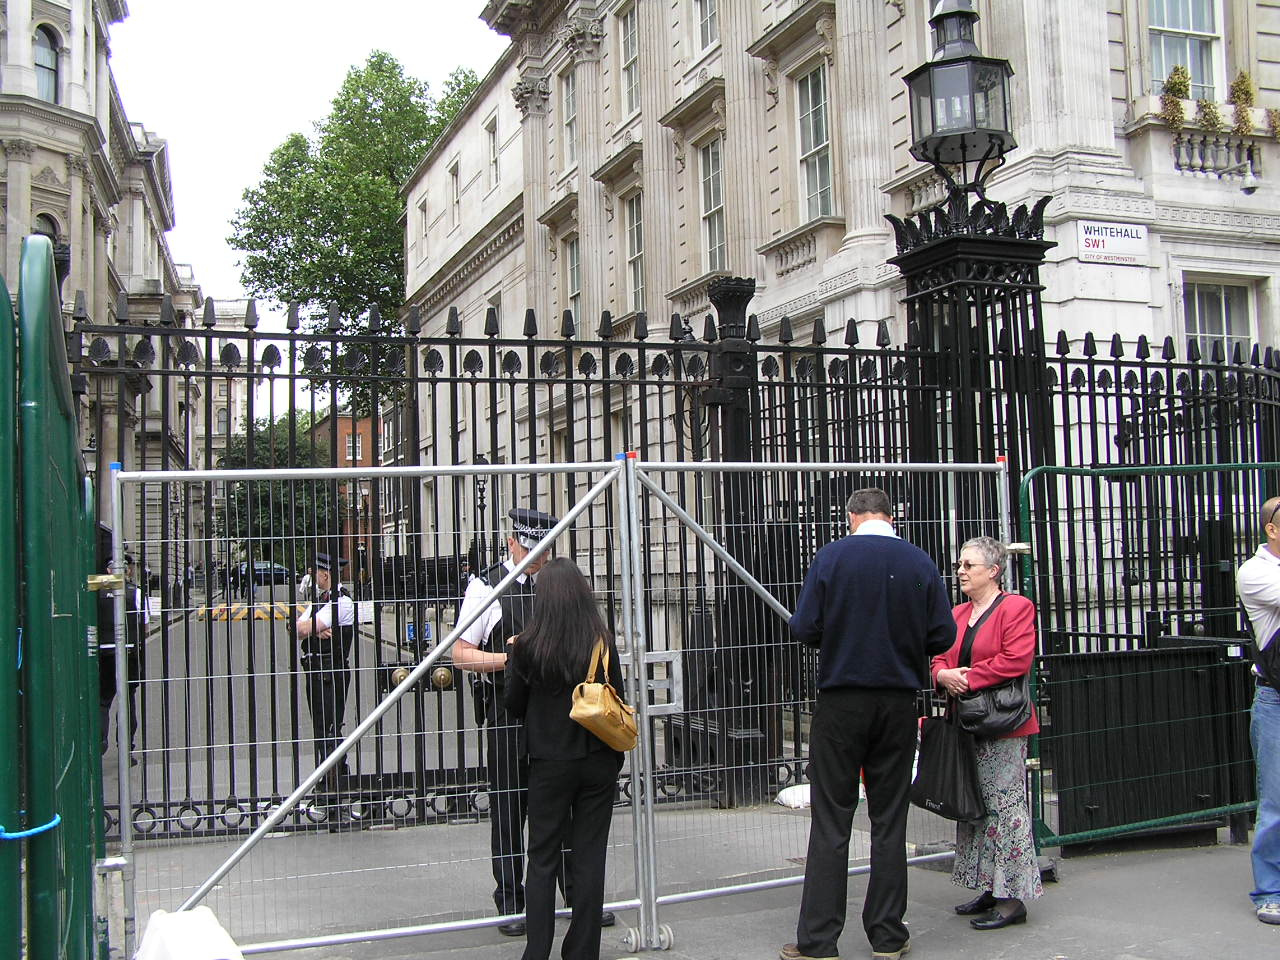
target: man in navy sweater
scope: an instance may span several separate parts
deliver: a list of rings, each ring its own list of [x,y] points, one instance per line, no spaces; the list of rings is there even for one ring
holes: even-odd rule
[[[849,838],[858,798],[859,771],[864,772],[871,825],[871,872],[863,910],[863,924],[875,958],[899,958],[911,948],[903,918],[907,907],[906,823],[917,727],[916,692],[928,685],[928,659],[953,645],[956,631],[950,603],[936,564],[920,549],[899,539],[893,527],[889,497],[883,490],[872,488],[855,491],[846,504],[852,535],[820,548],[808,573],[789,626],[796,640],[819,650],[818,695],[810,730],[811,828],[796,943],[782,947],[781,960],[814,960],[838,957],[838,940],[845,924]]]

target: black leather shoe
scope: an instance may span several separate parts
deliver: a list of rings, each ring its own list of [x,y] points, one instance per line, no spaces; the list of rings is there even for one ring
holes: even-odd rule
[[[507,924],[500,925],[496,928],[500,934],[507,937],[522,937],[526,935],[526,923],[522,920],[518,920]]]
[[[997,901],[990,891],[984,891],[977,897],[963,904],[954,907],[955,914],[969,916],[985,913],[995,906]]]
[[[1006,926],[1025,923],[1027,919],[1027,911],[1024,904],[1019,903],[1015,910],[1006,916],[998,909],[994,908],[982,916],[970,920],[970,926],[977,930],[993,930],[1002,928]]]
[[[616,923],[616,918],[614,912],[607,910],[603,910],[601,916],[601,927],[613,927]]]

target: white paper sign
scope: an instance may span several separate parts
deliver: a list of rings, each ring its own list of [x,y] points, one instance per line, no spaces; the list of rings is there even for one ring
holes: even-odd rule
[[[1081,220],[1077,222],[1078,244],[1079,261],[1122,265],[1145,265],[1149,259],[1148,228],[1142,224],[1107,222]]]

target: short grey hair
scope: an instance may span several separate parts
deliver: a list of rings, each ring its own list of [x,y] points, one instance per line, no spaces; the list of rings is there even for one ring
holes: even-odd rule
[[[988,536],[980,536],[965,541],[961,547],[961,553],[971,548],[977,551],[982,557],[983,565],[1000,567],[1002,571],[1008,558],[1008,550],[1005,544],[999,540]]]
[[[878,488],[864,488],[854,491],[847,502],[847,512],[855,516],[867,514],[880,514],[891,517],[893,512],[890,500],[886,492]]]

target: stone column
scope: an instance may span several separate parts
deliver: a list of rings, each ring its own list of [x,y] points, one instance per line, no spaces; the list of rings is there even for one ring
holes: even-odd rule
[[[71,246],[71,272],[64,290],[64,298],[73,304],[77,290],[89,291],[88,278],[92,275],[87,268],[92,259],[92,252],[86,238],[84,207],[85,203],[84,181],[88,171],[88,161],[83,155],[72,155],[67,158],[67,169],[70,192],[66,230],[67,241]]]
[[[756,13],[748,2],[719,4],[723,68],[725,82],[723,168],[726,172],[751,169],[757,161],[760,144],[765,143],[765,121],[759,94],[763,84],[760,61],[740,53],[756,40]],[[764,276],[762,258],[754,251],[767,240],[764,219],[764,204],[760,202],[758,179],[750,175],[736,176],[730,174],[724,177],[727,254],[726,266],[730,273],[759,280]],[[690,149],[691,163],[695,151]]]
[[[94,110],[104,141],[102,149],[105,156],[110,157],[111,143],[110,112],[110,81],[109,64],[110,48],[105,42],[96,50],[96,89]]]
[[[664,296],[676,286],[674,269],[673,238],[682,227],[677,220],[675,152],[670,141],[671,132],[657,121],[670,105],[671,87],[665,80],[670,72],[668,45],[664,42],[669,33],[662,4],[642,3],[638,5],[638,22],[641,110],[642,166],[641,170],[643,230],[646,252],[644,261],[646,311],[651,327],[664,330],[673,305]],[[624,216],[621,210],[614,216]]]
[[[6,233],[5,263],[8,277],[16,279],[19,275],[19,265],[23,238],[31,232],[31,161],[35,147],[33,143],[20,139],[4,140],[3,147],[7,160]]]
[[[526,188],[523,194],[525,277],[526,306],[536,311],[541,333],[547,335],[552,321],[549,314],[552,297],[552,279],[550,257],[545,240],[545,230],[536,219],[547,206],[548,144],[547,116],[550,85],[540,66],[524,71],[512,91],[516,104],[522,115],[522,145]]]
[[[842,178],[838,188],[841,193],[838,209],[842,209],[846,219],[845,249],[860,249],[860,261],[880,263],[889,252],[887,244],[891,234],[883,215],[889,211],[888,197],[881,191],[881,185],[891,178],[888,105],[892,84],[902,83],[886,72],[883,57],[887,28],[884,3],[868,3],[863,0],[839,0],[837,23],[825,27],[836,32],[828,120],[833,133],[834,167]]]
[[[74,0],[71,5],[70,14],[70,36],[67,40],[68,54],[64,59],[69,66],[69,73],[67,78],[65,103],[70,108],[78,112],[87,112],[90,102],[90,92],[86,88],[85,59],[89,54],[85,44],[85,5],[79,0]]]
[[[993,0],[991,13],[981,22],[991,40],[983,48],[985,55],[1010,59],[1016,72],[1010,83],[1015,137],[1023,150],[1069,144],[1091,153],[1116,151],[1111,96],[1097,94],[1110,91],[1110,75],[1107,10],[1101,4],[1082,4],[1073,0],[1039,0],[1031,4],[1021,0]]]
[[[92,292],[90,298],[95,323],[108,323],[108,302],[109,298],[108,281],[109,243],[112,230],[109,222],[102,220],[95,222],[94,237],[94,255]]]
[[[32,23],[32,0],[10,0],[6,5],[7,62],[4,67],[3,88],[5,92],[35,96],[36,91]]]
[[[613,249],[608,240],[608,228],[604,208],[604,186],[592,178],[591,174],[603,161],[603,148],[605,138],[600,49],[604,35],[601,19],[578,16],[570,18],[558,39],[564,44],[574,65],[577,99],[577,121],[578,127],[576,188],[578,193],[578,231],[582,282],[581,314],[578,318],[578,338],[593,340],[601,310],[609,309],[616,315],[626,311],[624,305],[607,303],[605,299],[606,281]]]

